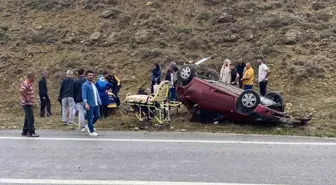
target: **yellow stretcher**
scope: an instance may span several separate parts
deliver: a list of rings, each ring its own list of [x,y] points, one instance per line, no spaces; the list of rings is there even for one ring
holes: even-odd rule
[[[151,95],[128,95],[124,101],[128,105],[127,112],[133,112],[140,122],[140,127],[149,127],[144,122],[150,123],[153,117],[161,126],[165,123],[168,123],[169,128],[171,125],[170,112],[172,108],[176,108],[177,112],[182,102],[174,101],[168,101],[168,96],[170,81],[164,81],[159,84],[158,89],[156,93]]]

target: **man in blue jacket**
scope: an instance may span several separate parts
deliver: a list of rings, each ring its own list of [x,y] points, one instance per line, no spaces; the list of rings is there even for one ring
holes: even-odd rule
[[[86,126],[86,128],[90,134],[88,135],[93,136],[100,136],[94,131],[96,130],[94,127],[96,121],[100,118],[100,114],[99,107],[101,104],[101,99],[100,99],[98,91],[94,83],[94,75],[93,71],[89,70],[87,71],[86,72],[87,80],[82,86],[82,97],[87,113],[88,126]]]

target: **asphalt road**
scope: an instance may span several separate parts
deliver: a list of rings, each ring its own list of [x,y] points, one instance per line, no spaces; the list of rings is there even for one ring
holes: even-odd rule
[[[232,135],[222,134],[186,133],[174,133],[158,132],[154,133],[140,132],[100,132],[100,137],[92,138],[78,131],[40,131],[41,137],[31,139],[20,136],[20,131],[0,131],[0,184],[23,184],[27,183],[34,184],[80,184],[146,185],[209,185],[214,182],[223,185],[231,183],[236,184],[257,184],[336,185],[336,139],[329,139],[298,137],[260,136]]]

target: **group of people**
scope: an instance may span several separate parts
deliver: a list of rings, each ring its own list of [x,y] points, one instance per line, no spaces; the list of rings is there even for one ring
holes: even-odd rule
[[[255,77],[253,66],[252,68],[251,63],[245,63],[241,58],[239,61],[237,65],[236,66],[228,59],[227,58],[224,62],[222,67],[220,71],[220,81],[226,84],[237,85],[244,90],[253,89],[254,83],[254,75]],[[270,71],[268,67],[265,63],[263,57],[258,57],[256,61],[259,67],[258,71],[258,75],[257,82],[259,85],[260,91],[261,96],[265,96],[267,91],[268,77],[270,73]]]
[[[120,80],[115,75],[111,75],[106,71],[100,73],[97,80],[95,80],[93,71],[91,70],[78,69],[78,78],[73,78],[73,73],[70,69],[66,73],[66,77],[62,80],[58,99],[62,107],[62,117],[64,125],[69,125],[74,123],[76,113],[78,112],[78,121],[81,126],[81,132],[88,132],[90,136],[98,136],[98,135],[94,126],[97,120],[103,117],[108,117],[108,106],[110,102],[108,92],[113,92],[116,102],[119,106],[120,102],[118,97],[118,93],[121,87]],[[21,99],[21,104],[25,113],[25,118],[22,135],[32,137],[39,137],[39,135],[35,133],[33,108],[34,102],[34,95],[33,84],[35,80],[35,75],[31,72],[21,85],[20,89]],[[42,117],[51,116],[51,105],[48,93],[47,83],[46,79],[48,74],[47,70],[43,70],[39,85],[40,109],[40,116]],[[87,119],[87,125],[85,122]]]
[[[107,71],[99,72],[98,78],[94,84],[94,74],[90,71],[86,71],[86,75],[83,74],[85,73],[84,69],[80,69],[78,72],[79,77],[76,79],[73,78],[73,72],[69,69],[66,74],[68,76],[62,80],[60,89],[59,94],[59,100],[62,106],[62,118],[65,125],[73,124],[76,112],[78,112],[79,122],[82,128],[82,132],[90,131],[92,136],[97,134],[93,133],[91,128],[98,119],[104,117],[105,119],[108,115],[108,106],[110,103],[109,92],[112,92],[115,96],[115,100],[119,102],[118,93],[121,87],[120,80],[114,75],[110,75]],[[93,124],[88,123],[88,125],[85,125],[85,114],[87,117],[88,122],[93,116]],[[96,105],[99,107],[93,107],[91,112],[87,109],[91,109],[90,105]],[[91,90],[93,94],[88,93]]]
[[[73,71],[69,70],[66,73],[66,77],[62,80],[58,99],[62,107],[62,120],[65,125],[69,125],[74,123],[75,116],[78,111],[78,121],[82,132],[88,131],[90,136],[98,136],[94,127],[96,121],[100,118],[108,116],[108,106],[110,101],[108,92],[112,92],[116,97],[117,105],[121,105],[118,97],[118,93],[121,87],[120,80],[114,75],[109,74],[107,71],[99,71],[98,79],[94,80],[94,72],[90,70],[78,69],[78,78],[73,78]],[[250,63],[246,63],[240,59],[236,66],[228,59],[226,59],[220,71],[220,81],[226,84],[237,85],[244,90],[253,89],[254,83],[254,71]],[[22,135],[32,137],[40,137],[35,133],[33,108],[34,100],[34,95],[33,84],[35,80],[34,73],[29,73],[25,81],[21,85],[20,91],[21,97],[21,104],[25,113],[25,118]],[[39,83],[40,113],[40,117],[51,116],[51,105],[48,93],[47,83],[46,79],[48,74],[47,70],[43,70]],[[170,82],[168,97],[170,101],[177,101],[178,97],[176,92],[178,75],[179,70],[175,62],[171,62],[166,73],[165,80]],[[261,95],[265,97],[270,71],[261,56],[257,60],[259,67],[257,83],[259,84]],[[152,69],[151,86],[151,93],[155,94],[158,89],[161,79],[162,72],[159,64],[155,64]],[[87,119],[87,125],[85,122]]]
[[[255,78],[254,70],[250,63],[245,63],[241,58],[236,65],[232,63],[229,59],[225,59],[222,67],[220,71],[220,75],[219,80],[225,84],[237,85],[244,90],[253,89]],[[170,87],[168,96],[170,101],[176,101],[177,99],[176,89],[177,85],[178,73],[179,70],[175,62],[171,62],[166,73],[165,80],[170,81]],[[263,57],[258,57],[256,60],[259,67],[257,82],[259,85],[261,95],[265,97],[268,83],[268,78],[270,71],[267,65],[266,65]],[[152,69],[151,88],[151,93],[153,94],[161,81],[161,77],[162,73],[159,64],[155,64]]]
[[[177,101],[177,96],[176,89],[177,85],[178,73],[179,70],[176,63],[172,61],[168,67],[165,78],[165,81],[169,81],[170,83],[168,94],[168,99],[171,101]],[[161,81],[161,77],[162,73],[159,64],[155,64],[153,67],[152,71],[151,84],[151,93],[154,94],[158,89],[156,88],[158,88]]]

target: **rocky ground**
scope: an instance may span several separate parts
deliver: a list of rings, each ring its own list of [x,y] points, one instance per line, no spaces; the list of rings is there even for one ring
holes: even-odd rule
[[[307,0],[266,0],[262,1],[252,0],[154,0],[150,1],[138,0],[26,0],[0,0],[0,73],[2,93],[1,105],[1,128],[17,128],[21,123],[22,115],[18,100],[18,88],[22,79],[27,71],[40,72],[44,67],[50,70],[49,87],[56,113],[60,111],[56,101],[59,81],[67,69],[75,70],[81,67],[96,69],[102,68],[116,72],[123,82],[122,96],[142,86],[149,87],[150,69],[154,63],[160,63],[163,67],[173,60],[179,64],[209,56],[216,57],[207,65],[219,71],[222,61],[226,58],[236,61],[240,58],[253,63],[256,70],[255,57],[261,55],[266,57],[269,66],[273,72],[270,78],[269,88],[281,92],[286,100],[288,111],[295,115],[314,112],[314,118],[309,126],[292,131],[301,135],[336,136],[336,97],[332,90],[335,83],[336,33],[336,0],[317,1]],[[58,118],[53,118],[48,126],[41,120],[37,120],[40,127],[52,128],[59,124]],[[245,130],[245,126],[232,125],[239,130]],[[215,130],[228,131],[226,125]],[[279,126],[275,131],[289,129]],[[203,130],[204,125],[192,124]],[[254,126],[247,126],[249,130],[254,130]],[[121,125],[115,120],[112,125]]]

